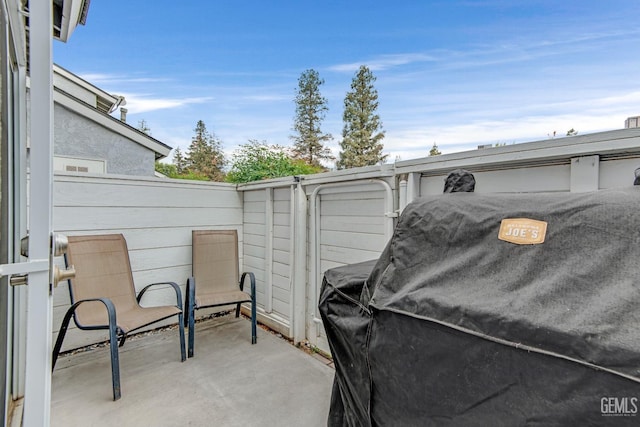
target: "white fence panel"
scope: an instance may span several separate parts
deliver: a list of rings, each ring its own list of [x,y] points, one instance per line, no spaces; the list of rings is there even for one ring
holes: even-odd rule
[[[180,284],[184,298],[186,279],[191,273],[191,230],[196,229],[238,229],[241,263],[243,258],[242,199],[233,185],[189,181],[115,176],[67,174],[58,173],[54,181],[54,229],[69,236],[78,235],[122,233],[127,241],[135,284],[138,290],[150,283],[172,281]],[[64,342],[63,351],[105,340],[108,336],[100,331],[78,331],[72,323]],[[56,336],[70,301],[66,282],[55,288],[54,303],[54,334]],[[159,287],[148,292],[143,299],[142,305],[175,304],[175,293],[168,287]],[[163,324],[175,323],[176,319],[171,319]],[[202,310],[197,313],[204,316],[208,311]],[[61,257],[55,261],[63,264]]]
[[[245,259],[244,270],[253,272],[256,276],[258,315],[260,321],[287,336],[291,335],[290,325],[292,305],[291,274],[292,264],[291,213],[291,188],[282,186],[274,188],[263,188],[242,192],[244,200],[243,226],[245,235],[244,245]]]
[[[640,166],[640,129],[628,129],[440,156],[303,177],[299,180],[283,179],[242,185],[239,192],[233,185],[138,178],[60,174],[55,178],[54,213],[56,231],[70,234],[124,233],[128,241],[135,281],[139,287],[154,281],[173,280],[183,285],[191,269],[191,229],[237,228],[239,232],[242,269],[256,274],[259,320],[287,336],[301,337],[304,328],[310,341],[328,351],[321,326],[317,321],[317,299],[323,273],[330,268],[377,258],[391,235],[393,217],[400,202],[420,196],[442,194],[445,176],[453,169],[466,168],[476,175],[476,192],[561,192],[622,187],[632,185],[634,170]],[[57,327],[69,303],[65,284],[56,289],[54,323]],[[149,303],[171,303],[168,289],[160,289],[149,294]],[[72,333],[65,348],[92,342],[97,338],[77,338]],[[396,180],[406,179],[405,191],[401,196],[395,189]],[[292,188],[297,185],[296,196],[292,202]]]
[[[265,190],[258,190],[241,193],[244,199],[243,225],[244,233],[244,240],[243,244],[245,257],[243,267],[243,271],[253,272],[256,278],[257,306],[264,307],[265,300],[265,263],[266,255],[265,222]]]
[[[482,193],[527,192],[558,192],[570,190],[571,165],[568,163],[563,165],[544,166],[523,168],[473,172],[476,182],[475,192]],[[443,173],[435,176],[423,176],[421,180],[421,196],[442,194],[447,173]]]
[[[360,182],[346,183],[329,183],[325,185],[306,189],[311,198],[310,203],[309,274],[310,282],[307,302],[311,315],[307,326],[308,338],[313,345],[328,353],[329,349],[325,331],[320,322],[317,305],[324,272],[329,269],[344,265],[376,259],[385,247],[391,231],[389,216],[393,215],[394,195],[391,185],[387,181],[379,180],[365,180]]]

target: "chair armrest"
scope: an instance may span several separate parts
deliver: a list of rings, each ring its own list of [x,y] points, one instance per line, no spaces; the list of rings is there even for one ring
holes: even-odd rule
[[[153,283],[146,286],[142,289],[136,298],[137,302],[140,303],[141,299],[144,294],[150,287],[160,285],[168,285],[172,286],[176,294],[177,302],[176,307],[182,310],[182,296],[180,288],[175,282],[156,282],[158,283]]]
[[[72,315],[78,328],[87,330],[106,329],[110,329],[110,341],[112,348],[112,368],[113,366],[113,352],[116,351],[116,364],[117,362],[117,350],[113,350],[117,344],[117,334],[121,332],[120,328],[117,326],[116,311],[113,302],[108,298],[92,298],[78,301],[72,304],[65,314],[61,327],[58,333],[58,337],[54,346],[52,357],[52,372],[60,352],[70,319]],[[75,314],[76,308],[86,302],[100,302],[104,304],[107,310],[108,316],[108,325],[100,326],[91,326],[83,327],[77,320]],[[116,394],[116,390],[114,387],[114,397]]]
[[[245,278],[248,274],[250,280],[251,292],[251,296],[255,295],[255,288],[256,286],[255,277],[254,273],[250,272],[245,272],[241,274],[240,284],[239,282],[240,290],[243,291],[244,289],[244,284]]]
[[[82,303],[89,302],[100,302],[104,304],[107,310],[109,322],[117,326],[117,318],[115,306],[111,300],[111,299],[105,297],[103,298],[95,298],[85,299],[75,302],[67,311],[67,315],[66,317],[72,314],[74,315],[74,321],[79,328],[85,328],[77,320],[75,316],[75,311]]]

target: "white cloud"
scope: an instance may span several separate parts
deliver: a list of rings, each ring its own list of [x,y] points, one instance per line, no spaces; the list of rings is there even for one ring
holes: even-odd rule
[[[388,132],[384,142],[386,151],[391,154],[390,159],[398,155],[404,160],[423,157],[427,156],[430,149],[435,141],[441,152],[448,153],[476,149],[478,145],[485,144],[506,143],[506,144],[527,142],[548,139],[552,137],[554,132],[556,138],[565,136],[567,131],[572,128],[583,134],[622,128],[627,115],[623,115],[617,110],[602,115],[598,112],[578,114],[568,113],[549,116],[527,116],[520,118],[513,118],[502,120],[489,120],[457,125],[444,125],[440,127],[417,127],[396,133]]]
[[[260,95],[248,95],[243,97],[243,99],[248,101],[263,102],[278,102],[286,100],[287,101],[291,101],[291,96],[287,96],[282,94],[262,94]]]
[[[200,104],[212,101],[212,97],[173,98],[155,98],[137,94],[124,94],[126,101],[126,107],[129,113],[134,114],[166,109],[181,107],[194,104]]]
[[[135,83],[159,83],[171,81],[172,79],[161,77],[138,77],[123,75],[99,73],[87,73],[85,74],[78,74],[81,78],[94,85],[121,85]]]
[[[361,65],[366,65],[370,70],[375,71],[385,70],[394,67],[416,63],[426,62],[436,60],[432,56],[421,53],[408,53],[404,54],[395,54],[381,55],[376,58],[360,62],[340,64],[329,67],[329,70],[337,72],[353,72],[358,70]]]

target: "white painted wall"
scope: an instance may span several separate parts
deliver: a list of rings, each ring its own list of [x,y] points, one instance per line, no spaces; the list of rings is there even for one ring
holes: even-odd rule
[[[394,195],[392,187],[394,179],[370,179],[351,181],[344,181],[344,177],[338,177],[337,182],[328,182],[318,185],[309,185],[306,190],[309,200],[308,260],[307,309],[309,314],[307,318],[307,339],[314,345],[326,352],[330,352],[325,332],[320,320],[317,307],[324,274],[326,270],[344,265],[377,259],[387,243],[391,233],[390,215],[394,213]]]
[[[273,215],[272,219],[273,225],[273,232],[272,247],[273,253],[271,261],[272,313],[289,323],[291,315],[291,300],[292,296],[291,287],[291,272],[292,264],[291,257],[292,253],[291,248],[291,191],[289,187],[277,188],[273,190]]]
[[[181,286],[184,298],[186,280],[191,272],[191,230],[196,229],[237,229],[239,234],[241,265],[243,253],[242,198],[233,185],[192,181],[131,177],[59,173],[55,175],[54,190],[54,230],[69,235],[123,233],[127,241],[134,279],[137,290],[151,283],[165,281],[174,281]],[[63,351],[106,339],[107,335],[99,331],[76,331],[73,322],[64,342]],[[69,296],[66,282],[55,288],[54,305],[54,340],[69,304]],[[169,287],[149,290],[143,299],[143,304],[175,304],[175,294]],[[206,315],[205,310],[199,310],[197,315]],[[169,323],[177,321],[172,318]]]
[[[461,168],[471,171],[476,179],[476,192],[482,193],[503,192],[575,192],[624,187],[632,185],[636,168],[640,167],[640,129],[623,129],[612,131],[477,150],[399,162],[395,166],[396,175],[407,176],[409,182],[416,177],[412,197],[440,194],[443,190],[445,178],[450,171]]]
[[[265,216],[266,211],[265,206],[265,190],[257,190],[255,191],[247,191],[240,194],[244,199],[243,225],[244,235],[243,245],[244,255],[244,262],[242,271],[250,271],[254,273],[256,281],[257,302],[258,306],[264,307],[265,301],[265,269],[266,249]]]
[[[274,185],[275,188],[263,188],[243,192],[244,205],[243,224],[245,236],[244,244],[245,262],[242,271],[253,271],[256,277],[256,283],[259,320],[287,336],[291,336],[292,298],[292,278],[291,190],[290,186],[278,187]]]
[[[501,169],[497,168],[493,170],[473,172],[476,182],[475,192],[482,193],[527,192],[555,192],[570,191],[571,164],[567,163],[562,165],[542,166],[512,169]],[[437,174],[422,176],[420,184],[422,196],[442,194],[446,177],[449,173],[444,171]],[[468,165],[471,170],[473,165]]]

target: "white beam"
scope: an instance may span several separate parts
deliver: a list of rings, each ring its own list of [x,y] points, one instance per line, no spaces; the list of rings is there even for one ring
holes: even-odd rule
[[[53,109],[52,74],[52,1],[36,1],[30,3],[30,77],[31,81],[30,124],[30,186],[29,251],[30,259],[49,259],[49,242],[52,223],[51,211],[52,207]],[[23,427],[45,426],[50,424],[52,316],[52,298],[48,271],[30,273],[28,291],[25,393]]]

